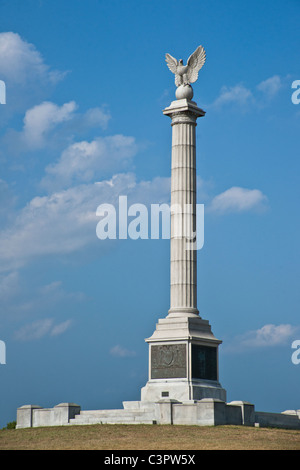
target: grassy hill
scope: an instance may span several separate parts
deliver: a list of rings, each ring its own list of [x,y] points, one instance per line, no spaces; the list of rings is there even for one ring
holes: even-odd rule
[[[300,431],[234,426],[201,427],[195,426],[131,425],[100,425],[85,426],[66,426],[58,427],[0,430],[0,450],[61,450],[65,449],[74,450],[215,450],[300,450]]]

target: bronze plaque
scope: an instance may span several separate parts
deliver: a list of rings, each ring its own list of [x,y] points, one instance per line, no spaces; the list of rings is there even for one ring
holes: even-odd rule
[[[187,376],[186,363],[186,344],[173,344],[171,345],[161,345],[151,346],[151,379],[170,378],[184,378]]]
[[[217,351],[216,347],[211,347],[193,344],[192,345],[192,378],[197,379],[203,379],[217,381]]]

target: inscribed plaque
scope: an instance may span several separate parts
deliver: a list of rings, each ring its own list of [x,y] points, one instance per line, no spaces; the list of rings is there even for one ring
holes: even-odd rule
[[[182,378],[187,376],[186,359],[186,344],[173,344],[171,345],[156,345],[151,346],[151,379],[168,378]]]

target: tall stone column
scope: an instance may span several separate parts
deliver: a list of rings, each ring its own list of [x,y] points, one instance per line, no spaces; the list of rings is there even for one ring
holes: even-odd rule
[[[196,104],[186,99],[182,99],[173,102],[170,107],[166,108],[163,112],[172,119],[172,152],[171,175],[171,230],[170,253],[170,305],[169,316],[173,317],[192,316],[200,314],[197,308],[197,250],[190,249],[192,233],[196,233],[196,124],[197,118],[205,115],[204,111],[196,106]]]
[[[178,62],[167,53],[166,57],[169,68],[175,74],[176,98],[162,113],[171,118],[172,134],[171,193],[171,229],[170,252],[170,308],[166,317],[159,319],[152,337],[145,339],[149,345],[149,378],[147,384],[141,389],[141,402],[156,402],[164,399],[184,402],[209,398],[226,401],[226,392],[219,383],[218,347],[221,342],[213,334],[208,321],[201,318],[197,306],[197,244],[192,247],[193,241],[190,236],[196,232],[196,120],[206,114],[193,100],[193,90],[189,83],[196,81],[199,70],[205,62],[205,53],[201,45],[189,59],[187,66],[183,66],[182,60]]]

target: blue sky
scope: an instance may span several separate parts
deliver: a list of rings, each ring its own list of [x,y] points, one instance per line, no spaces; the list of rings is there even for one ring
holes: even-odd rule
[[[300,79],[300,6],[297,0],[234,1],[180,1],[62,0],[0,0],[0,80],[6,81],[6,105],[0,105],[0,300],[0,339],[6,343],[7,363],[1,367],[0,427],[15,419],[16,407],[29,403],[49,407],[64,401],[79,403],[83,409],[119,408],[123,400],[137,400],[147,380],[148,352],[144,339],[151,335],[158,319],[166,316],[169,306],[169,240],[99,240],[96,236],[96,208],[102,203],[115,203],[120,195],[128,195],[128,201],[148,204],[169,201],[171,132],[170,121],[161,112],[175,97],[174,78],[164,62],[165,52],[185,60],[202,43],[208,58],[194,86],[194,101],[207,112],[197,123],[198,201],[205,204],[205,245],[198,255],[198,306],[201,316],[210,321],[214,334],[224,342],[220,348],[220,380],[228,395],[228,400],[249,400],[261,411],[280,411],[299,408],[300,367],[291,362],[293,340],[300,339],[299,306],[299,145],[300,105],[292,104],[292,82]]]

